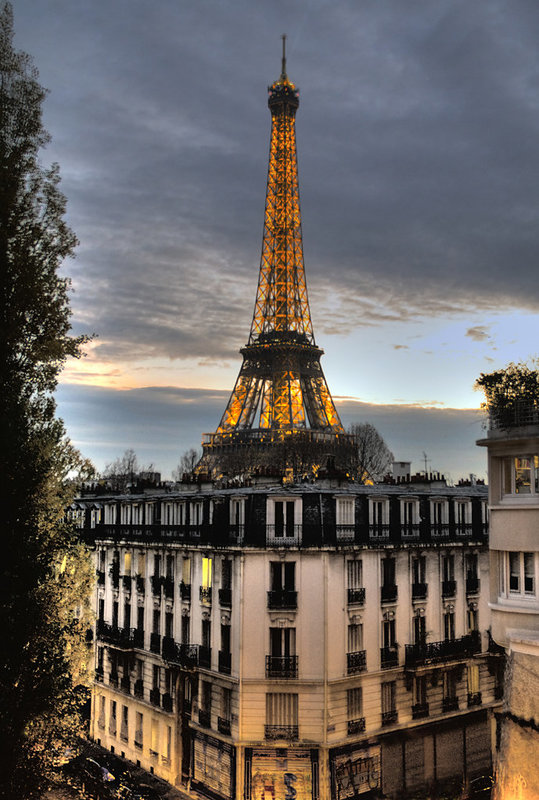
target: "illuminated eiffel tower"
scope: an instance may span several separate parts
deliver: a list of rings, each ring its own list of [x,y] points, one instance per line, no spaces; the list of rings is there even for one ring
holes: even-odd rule
[[[268,89],[268,101],[272,122],[262,250],[257,294],[248,344],[241,351],[244,362],[216,433],[203,435],[203,455],[198,471],[206,470],[215,475],[260,469],[311,474],[329,463],[342,470],[349,470],[353,460],[353,440],[345,432],[330,394],[320,363],[323,352],[315,343],[309,307],[304,268],[295,131],[295,117],[299,104],[299,91],[286,74],[285,36],[283,36],[282,74]]]

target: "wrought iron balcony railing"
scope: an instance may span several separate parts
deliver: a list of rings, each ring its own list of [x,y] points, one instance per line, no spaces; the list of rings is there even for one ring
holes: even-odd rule
[[[412,583],[412,600],[425,600],[427,596],[428,590],[428,584],[426,583],[416,582],[418,583]]]
[[[218,717],[217,722],[217,727],[219,732],[225,735],[230,736],[231,732],[231,723],[230,719]]]
[[[129,649],[140,646],[136,642],[137,640],[137,629],[127,628],[122,628],[106,623],[103,620],[97,619],[97,638],[102,641],[115,646],[121,649]]]
[[[347,653],[347,675],[356,674],[366,670],[366,650],[351,652]]]
[[[365,731],[365,717],[352,720],[348,720],[347,725],[347,731],[348,735],[356,735],[361,733]]]
[[[353,543],[355,540],[355,525],[351,524],[336,524],[336,539],[337,543]]]
[[[298,656],[278,656],[266,655],[266,678],[279,678],[294,679],[298,677]]]
[[[365,587],[359,588],[348,588],[347,593],[347,599],[348,605],[363,605],[365,601],[366,594]]]
[[[419,703],[412,705],[412,718],[417,719],[427,717],[429,714],[429,704],[426,702],[422,703]]]
[[[220,673],[230,675],[231,673],[231,653],[226,651],[221,651],[220,649],[218,656],[218,669]]]
[[[269,609],[297,609],[297,591],[284,589],[279,590],[271,590],[267,592],[267,604]]]
[[[227,608],[231,608],[232,602],[232,592],[230,588],[220,588],[218,593],[219,595],[219,602],[221,606]]]
[[[406,540],[419,538],[420,534],[420,526],[419,522],[414,524],[407,524],[401,525],[401,538]]]
[[[163,659],[169,663],[187,668],[192,668],[199,665],[199,656],[200,646],[198,645],[185,643],[181,644],[176,643],[171,637],[164,637],[163,641],[162,652]]]
[[[398,595],[398,589],[397,585],[393,584],[390,584],[381,586],[381,603],[396,602]]]
[[[371,524],[369,527],[369,537],[372,539],[386,539],[390,537],[390,526],[387,524]]]
[[[211,604],[212,600],[212,587],[208,587],[200,586],[199,591],[200,601],[204,604]]]
[[[391,710],[382,712],[382,726],[386,726],[398,722],[398,713],[396,709]]]
[[[405,666],[407,669],[450,660],[461,659],[468,657],[476,653],[480,652],[481,644],[480,636],[479,632],[474,632],[458,639],[427,643],[412,644],[405,646]]]
[[[300,542],[302,529],[302,525],[282,525],[266,524],[266,545],[273,545],[284,546],[289,545],[295,545]]]
[[[458,697],[454,696],[444,697],[442,701],[442,710],[445,712],[455,711],[459,709]]]
[[[265,725],[264,727],[265,739],[270,740],[278,740],[293,741],[299,738],[299,725]]]
[[[390,668],[397,667],[399,663],[398,648],[398,644],[392,645],[392,646],[380,648],[381,669],[386,669]]]

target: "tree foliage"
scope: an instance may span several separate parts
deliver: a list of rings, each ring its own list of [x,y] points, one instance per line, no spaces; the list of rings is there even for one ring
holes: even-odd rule
[[[123,455],[106,465],[100,477],[105,480],[117,490],[123,491],[130,485],[137,483],[142,479],[155,477],[154,465],[150,464],[146,466],[141,465],[134,449],[129,448],[124,451]]]
[[[485,401],[480,405],[489,415],[493,424],[497,427],[510,427],[516,424],[537,423],[539,419],[539,362],[535,358],[530,366],[521,362],[516,364],[512,362],[503,369],[494,371],[490,373],[481,373],[475,385],[475,389],[483,389],[485,396]]]
[[[61,368],[69,356],[79,356],[84,338],[70,336],[69,282],[57,273],[62,261],[73,254],[77,239],[64,221],[65,199],[59,189],[59,167],[42,168],[37,155],[49,139],[40,117],[45,94],[29,56],[13,49],[13,18],[10,3],[0,7],[0,408],[0,495],[2,499],[2,559],[0,567],[0,629],[2,633],[2,653],[0,657],[0,798],[38,798],[46,785],[55,752],[79,729],[80,690],[88,660],[85,642],[89,614],[88,599],[91,572],[85,549],[79,544],[72,526],[64,518],[73,496],[73,475],[86,467],[82,458],[67,440],[62,422],[56,418],[53,394]]]
[[[347,431],[355,437],[357,452],[357,469],[356,478],[360,483],[376,482],[381,481],[390,471],[394,457],[383,438],[376,428],[371,423],[352,423]]]

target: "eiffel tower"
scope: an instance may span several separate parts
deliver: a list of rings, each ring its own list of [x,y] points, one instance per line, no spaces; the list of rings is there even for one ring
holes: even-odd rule
[[[295,117],[299,104],[299,90],[288,78],[286,68],[285,36],[283,36],[282,72],[279,78],[268,89],[268,101],[272,122],[262,250],[257,293],[248,344],[240,350],[244,361],[216,433],[204,434],[202,458],[197,471],[208,471],[214,476],[255,470],[312,474],[330,464],[341,470],[349,470],[353,462],[353,438],[345,432],[327,385],[320,363],[323,352],[315,343],[305,280],[295,130]]]

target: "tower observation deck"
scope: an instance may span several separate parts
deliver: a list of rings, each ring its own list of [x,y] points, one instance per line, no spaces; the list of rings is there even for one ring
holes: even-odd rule
[[[243,361],[237,380],[216,432],[203,436],[203,456],[197,469],[211,472],[212,476],[263,469],[311,474],[330,463],[341,470],[350,470],[354,459],[353,438],[345,432],[334,404],[320,364],[323,352],[315,343],[308,299],[304,265],[295,128],[295,118],[299,103],[299,90],[288,78],[286,70],[285,37],[283,36],[282,74],[268,89],[268,104],[272,119],[262,250],[254,312],[248,343],[241,350]]]

